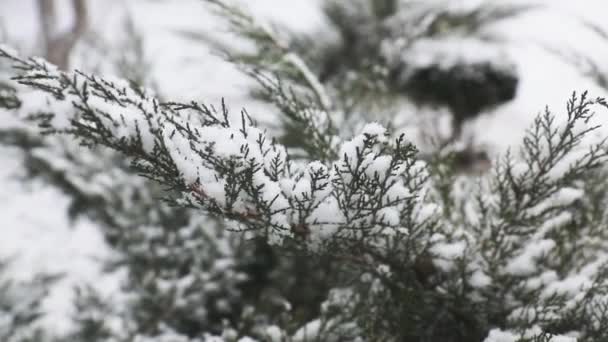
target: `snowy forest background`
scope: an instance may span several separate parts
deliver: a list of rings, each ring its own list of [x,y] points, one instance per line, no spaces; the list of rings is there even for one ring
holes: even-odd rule
[[[23,118],[40,104],[23,101],[23,107],[0,109],[0,340],[12,341],[264,341],[491,341],[608,341],[607,303],[602,315],[585,316],[579,311],[563,314],[544,307],[532,315],[524,305],[501,326],[480,322],[456,324],[459,315],[445,319],[425,312],[420,320],[435,319],[454,331],[438,332],[444,328],[400,320],[404,312],[385,318],[394,324],[364,317],[384,313],[361,310],[354,302],[373,309],[389,301],[408,301],[410,293],[401,298],[377,296],[373,305],[350,296],[363,295],[361,287],[374,286],[373,279],[391,278],[391,265],[375,265],[370,280],[363,280],[352,255],[324,253],[321,246],[284,246],[279,252],[253,235],[226,231],[222,218],[162,203],[164,188],[129,172],[128,159],[103,149],[88,151],[63,136],[38,136],[36,125]],[[336,105],[351,111],[339,119],[344,140],[361,131],[382,136],[367,122],[378,122],[411,140],[427,163],[437,166],[437,195],[462,196],[451,203],[455,214],[439,214],[466,221],[478,211],[465,203],[476,201],[472,188],[507,152],[517,150],[544,108],[550,108],[557,124],[567,126],[574,120],[565,105],[575,91],[579,94],[570,106],[575,107],[584,90],[592,99],[608,95],[608,26],[604,13],[608,7],[603,0],[511,0],[507,1],[433,0],[434,10],[447,18],[436,34],[407,51],[412,66],[484,62],[517,76],[516,93],[496,106],[483,107],[478,116],[466,120],[457,137],[449,107],[423,97],[435,87],[424,89],[419,101],[352,80],[343,70],[362,66],[339,58],[325,70],[318,70]],[[273,83],[236,66],[234,62],[272,68],[272,62],[246,59],[274,52],[255,39],[230,31],[230,14],[203,0],[109,0],[87,2],[88,22],[71,49],[66,69],[125,78],[151,89],[159,99],[187,103],[194,100],[218,106],[224,101],[235,114],[242,108],[270,135],[281,136],[280,142],[294,149],[293,156],[306,155],[312,147],[298,140],[303,131],[282,119],[285,109],[273,107]],[[529,238],[538,249],[515,253],[506,273],[540,283],[539,287],[569,287],[586,274],[597,284],[605,280],[598,275],[608,254],[601,240],[561,247],[559,242],[601,238],[605,227],[604,168],[592,175],[581,174],[549,194],[559,210],[543,213],[543,222],[525,222],[542,230],[555,218],[555,226],[575,224],[592,227],[591,232]],[[300,39],[294,48],[308,63],[333,55],[344,58],[373,53],[379,46],[363,44],[344,55],[322,46],[337,41],[341,35],[322,10],[331,0],[246,0],[232,2],[283,35]],[[1,0],[0,5],[0,43],[18,50],[21,56],[46,55],[37,0]],[[428,235],[435,245],[412,259],[416,280],[422,284],[422,293],[451,291],[458,286],[438,276],[442,269],[449,280],[464,248],[459,236]],[[601,107],[586,125],[603,125],[576,141],[574,152],[591,148],[608,135],[607,112]],[[57,31],[69,33],[77,22],[69,0],[56,0]],[[364,0],[355,0],[344,20],[351,21],[355,36],[365,29]],[[497,6],[508,8],[507,13],[477,24],[476,9]],[[0,60],[0,95],[15,74],[10,68],[15,62],[7,58]],[[484,287],[487,275],[471,273],[471,288]],[[230,61],[218,49],[246,52]],[[195,270],[186,276],[172,274],[185,264]],[[559,259],[567,249],[570,259],[557,267],[550,259]],[[550,279],[546,269],[573,270]],[[411,332],[390,332],[403,323]],[[420,305],[443,306],[440,298]],[[591,162],[601,164],[605,157],[599,152]],[[556,316],[571,323],[565,325],[551,321]],[[192,190],[195,201],[208,195]],[[603,287],[596,291],[603,300],[608,294]],[[274,70],[287,78],[293,70]],[[309,236],[308,227],[292,233]],[[269,94],[255,87],[270,84]],[[448,155],[456,161],[433,161]],[[526,295],[541,298],[544,294],[532,291]],[[466,300],[485,296],[482,290]],[[366,327],[358,319],[374,321]]]

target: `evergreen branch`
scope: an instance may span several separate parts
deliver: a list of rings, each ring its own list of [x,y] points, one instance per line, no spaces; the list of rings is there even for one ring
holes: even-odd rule
[[[321,136],[332,136],[337,135],[337,130],[331,115],[335,109],[328,91],[313,71],[300,55],[290,47],[289,43],[279,36],[274,30],[247,13],[236,7],[232,6],[221,0],[205,0],[218,9],[220,16],[226,18],[232,30],[237,36],[246,38],[252,41],[256,47],[256,53],[240,53],[223,48],[228,60],[241,68],[247,74],[257,81],[265,92],[266,99],[277,106],[285,116],[286,126],[294,125],[298,127],[303,126],[307,128],[303,132],[299,132],[303,139],[297,139],[298,147],[302,147],[309,153],[316,150],[307,144],[314,146],[323,146],[326,155],[335,155],[335,151],[329,150],[330,146],[325,142],[316,140]],[[285,110],[285,96],[277,97],[280,92],[293,92],[298,94],[294,98],[310,95],[312,99],[308,102],[298,101],[299,110],[308,113],[304,115],[298,115],[291,110]],[[284,81],[290,80],[292,84],[286,86],[289,90],[277,91],[275,82],[268,82],[273,74]],[[327,160],[326,156],[311,154],[310,158]],[[324,126],[314,127],[317,122],[323,122]],[[317,130],[319,134],[307,134]]]
[[[260,55],[255,57],[260,61],[267,59],[272,60],[271,55],[276,54],[283,61],[296,70],[302,79],[302,84],[306,84],[312,92],[321,108],[326,112],[330,112],[333,108],[332,102],[324,87],[314,73],[303,59],[289,47],[289,43],[280,37],[269,27],[261,23],[252,16],[246,13],[239,8],[228,4],[223,0],[205,0],[218,8],[222,16],[227,18],[235,34],[241,37],[247,37],[255,43],[261,46],[271,47],[270,51],[259,50]],[[255,59],[250,60],[254,63],[246,62],[246,58],[239,58],[238,55],[230,59],[233,63],[240,64],[250,65],[257,69],[263,66],[255,63]],[[271,54],[266,56],[263,54]]]
[[[140,175],[158,182],[167,188],[182,194],[174,204],[196,208],[228,218],[244,229],[262,233],[276,243],[286,238],[296,239],[295,232],[307,231],[304,238],[310,246],[317,248],[339,236],[364,243],[366,237],[402,229],[400,213],[408,212],[403,206],[414,205],[406,200],[410,196],[402,175],[412,166],[413,148],[400,139],[396,142],[387,141],[384,128],[375,124],[365,128],[363,134],[342,145],[341,154],[345,159],[327,165],[314,160],[304,168],[292,169],[286,151],[243,115],[238,123],[231,120],[224,104],[220,111],[202,104],[161,103],[123,81],[106,79],[78,72],[65,74],[42,61],[17,59],[22,74],[15,78],[18,82],[51,95],[48,99],[72,108],[61,112],[51,113],[44,120],[44,132],[70,134],[88,146],[102,145],[133,159],[132,166]],[[340,216],[332,211],[340,207]]]

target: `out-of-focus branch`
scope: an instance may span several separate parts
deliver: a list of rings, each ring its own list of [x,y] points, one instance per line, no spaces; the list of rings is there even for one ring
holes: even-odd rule
[[[72,0],[72,9],[74,13],[75,20],[71,29],[64,33],[58,33],[56,28],[57,22],[55,7],[55,0],[38,0],[39,15],[41,20],[45,46],[45,53],[48,60],[62,69],[67,69],[69,61],[69,56],[77,40],[83,35],[86,30],[88,23],[86,0]]]

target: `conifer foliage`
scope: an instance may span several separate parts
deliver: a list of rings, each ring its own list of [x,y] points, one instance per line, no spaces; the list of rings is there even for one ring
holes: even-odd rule
[[[374,91],[349,74],[368,80],[366,71],[379,72],[381,89],[411,96],[433,89],[407,90],[401,75],[410,75],[401,58],[395,65],[389,54],[365,55],[370,52],[386,51],[387,44],[400,42],[402,51],[412,52],[416,41],[441,34],[443,25],[453,24],[468,32],[479,32],[486,22],[518,14],[526,8],[482,10],[456,16],[430,9],[399,12],[396,1],[354,1],[349,16],[332,1],[327,13],[342,30],[340,47],[320,60],[300,50],[298,39],[286,39],[245,12],[219,0],[207,1],[225,17],[239,36],[252,40],[258,49],[251,55],[225,50],[227,58],[258,82],[257,95],[281,113],[285,132],[298,131],[298,139],[272,135],[245,110],[234,112],[229,105],[161,100],[138,84],[79,71],[65,72],[39,58],[23,58],[6,46],[0,47],[0,57],[14,65],[12,82],[0,87],[0,106],[36,123],[43,134],[36,146],[61,146],[61,155],[82,172],[51,172],[54,164],[43,158],[37,169],[54,174],[59,186],[76,198],[85,199],[80,211],[101,222],[107,241],[121,253],[114,266],[127,268],[125,291],[129,299],[119,307],[110,307],[91,289],[80,289],[76,306],[76,330],[67,340],[98,341],[421,341],[552,342],[608,340],[608,248],[605,181],[608,144],[596,138],[599,127],[591,125],[595,110],[608,110],[608,102],[585,93],[571,95],[560,123],[549,109],[537,116],[518,149],[496,159],[490,172],[475,176],[459,173],[443,150],[423,159],[408,138],[376,122],[344,124],[359,119],[350,115],[360,90]],[[400,41],[392,30],[384,46],[360,46],[389,29],[404,21],[408,24],[426,22]],[[511,99],[517,81],[507,73],[495,90],[500,101]],[[72,141],[97,152],[101,162],[77,155]],[[360,26],[340,22],[358,15],[363,16]],[[8,306],[9,320],[20,311]],[[334,58],[347,55],[354,59],[339,62]],[[456,73],[459,67],[451,64],[448,69]],[[404,13],[418,14],[404,19]]]
[[[37,319],[42,315],[42,311],[40,307],[46,293],[48,284],[53,281],[53,277],[45,276],[36,277],[30,281],[14,281],[7,276],[10,263],[3,261],[0,266],[0,337],[3,341],[12,342],[33,342],[45,339],[44,331],[36,325]]]

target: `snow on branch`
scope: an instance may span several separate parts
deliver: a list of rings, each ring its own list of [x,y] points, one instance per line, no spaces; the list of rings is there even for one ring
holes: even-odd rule
[[[607,217],[589,218],[597,203],[584,197],[601,178],[608,156],[605,139],[586,147],[585,141],[598,127],[589,125],[595,107],[608,108],[607,101],[574,94],[568,103],[565,123],[559,126],[549,111],[539,115],[525,137],[519,156],[508,155],[499,161],[493,173],[481,178],[475,188],[455,193],[457,183],[450,179],[449,187],[439,173],[416,158],[416,148],[401,136],[394,138],[377,122],[365,125],[361,133],[344,142],[313,129],[325,124],[305,106],[299,106],[297,95],[283,93],[281,86],[267,80],[268,91],[325,145],[316,145],[336,153],[316,152],[322,157],[296,161],[244,111],[235,119],[224,103],[216,107],[197,102],[161,102],[133,83],[78,72],[65,73],[41,59],[24,59],[0,46],[0,56],[13,62],[18,75],[13,80],[36,91],[22,92],[20,87],[11,95],[24,105],[45,133],[69,134],[86,146],[104,146],[131,160],[131,165],[141,176],[154,180],[166,188],[171,204],[192,208],[226,219],[234,230],[249,231],[264,237],[273,244],[293,247],[291,240],[314,251],[332,251],[383,281],[371,294],[353,305],[377,306],[385,292],[393,299],[406,293],[433,297],[445,303],[471,303],[480,309],[472,314],[480,321],[492,316],[486,341],[538,340],[569,317],[581,318],[577,330],[588,336],[602,338],[608,335],[599,328],[608,322],[605,299],[608,292],[608,257],[603,230]],[[458,308],[430,305],[422,308],[405,300],[397,305],[420,323],[427,314],[435,317]]]
[[[232,120],[224,103],[218,108],[199,103],[160,102],[145,91],[125,81],[98,77],[80,72],[66,73],[39,59],[24,60],[2,49],[0,56],[11,59],[20,73],[14,80],[49,95],[40,94],[38,122],[45,133],[62,133],[75,136],[86,146],[102,145],[131,158],[133,167],[143,176],[154,180],[182,195],[174,201],[182,206],[195,207],[224,217],[236,223],[235,229],[256,231],[265,235],[276,244],[288,237],[308,241],[312,247],[329,242],[335,238],[358,240],[375,236],[402,236],[408,232],[402,223],[402,214],[408,212],[415,194],[409,191],[410,172],[415,164],[415,149],[401,137],[394,140],[388,139],[386,130],[378,124],[368,124],[361,134],[342,144],[339,159],[329,163],[312,161],[306,165],[296,165],[290,161],[286,150],[256,125],[244,110],[238,120]]]
[[[264,91],[266,96],[278,108],[297,134],[302,136],[300,143],[296,146],[304,150],[309,158],[318,159],[324,161],[328,161],[338,157],[338,150],[339,140],[336,129],[333,122],[324,110],[312,105],[285,85],[280,78],[271,76],[259,71],[251,71],[247,72],[251,77],[257,81]]]

